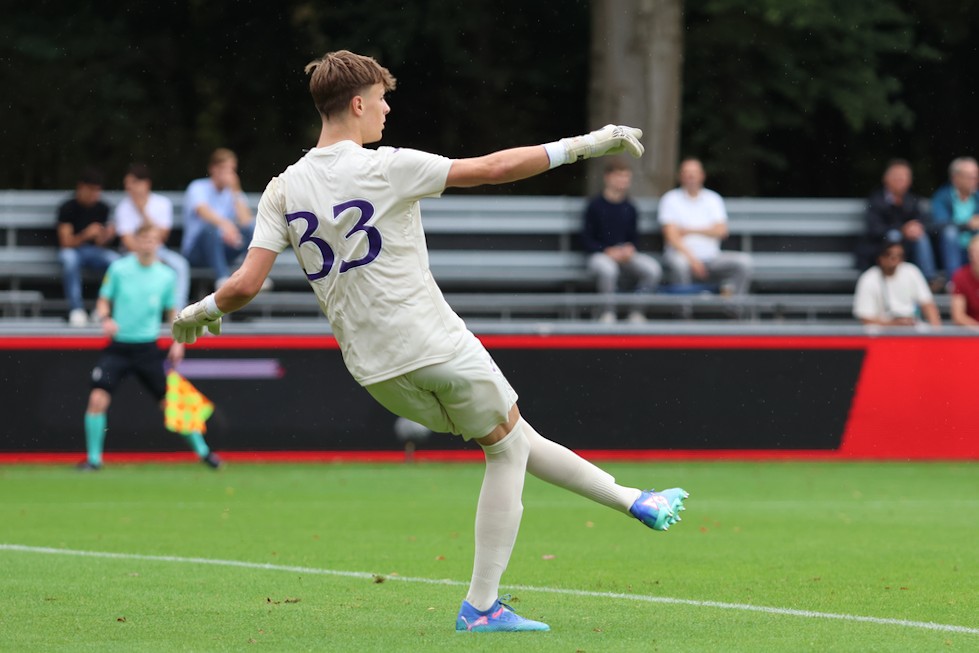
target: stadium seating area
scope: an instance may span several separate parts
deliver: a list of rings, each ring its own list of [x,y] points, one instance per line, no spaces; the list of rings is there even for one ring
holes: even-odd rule
[[[455,195],[423,202],[423,216],[431,253],[431,268],[451,304],[462,316],[509,320],[520,318],[555,319],[589,319],[597,303],[594,286],[577,243],[584,198]],[[752,320],[850,320],[851,295],[858,272],[853,265],[853,247],[863,227],[863,201],[858,199],[779,199],[728,198],[731,236],[724,247],[750,252],[756,265],[751,295],[741,298],[665,292],[653,295],[620,294],[618,301],[623,312],[639,306],[654,318],[712,318]],[[56,208],[70,193],[58,191],[0,191],[0,317],[63,317],[65,312],[54,234]],[[315,316],[319,311],[294,258],[284,254],[273,269],[274,291],[260,295],[244,314],[256,317]],[[663,249],[655,217],[657,200],[639,199],[643,250],[657,255]],[[176,225],[168,244],[179,248],[182,192],[164,192],[174,202]],[[195,295],[206,293],[214,280],[209,270],[194,269]],[[112,206],[122,198],[120,192],[106,192],[105,199]],[[94,302],[96,278],[92,278],[85,296]],[[250,193],[249,200],[254,208],[260,196]]]

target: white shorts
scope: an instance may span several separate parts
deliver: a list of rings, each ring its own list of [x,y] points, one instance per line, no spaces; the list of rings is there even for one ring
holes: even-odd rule
[[[384,381],[366,386],[366,390],[382,405],[396,415],[415,421],[436,432],[460,434],[467,440],[487,436],[497,425],[507,422],[509,411],[517,400],[517,395],[484,347],[474,335],[469,334],[469,340],[464,342],[455,357],[445,362],[423,367]]]

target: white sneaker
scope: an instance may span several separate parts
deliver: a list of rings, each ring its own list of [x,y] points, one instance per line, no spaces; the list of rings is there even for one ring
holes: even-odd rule
[[[641,324],[646,322],[646,317],[641,311],[635,310],[628,315],[627,322],[634,324]]]
[[[68,317],[69,324],[73,327],[86,327],[89,321],[87,312],[83,309],[77,308],[71,310]]]
[[[612,311],[605,311],[598,317],[598,322],[604,324],[611,324],[616,322],[616,314]]]

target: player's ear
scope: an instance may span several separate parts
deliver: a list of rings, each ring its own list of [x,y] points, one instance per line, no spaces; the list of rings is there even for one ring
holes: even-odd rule
[[[355,95],[351,100],[350,107],[351,113],[356,116],[362,115],[364,111],[364,99],[362,95]]]

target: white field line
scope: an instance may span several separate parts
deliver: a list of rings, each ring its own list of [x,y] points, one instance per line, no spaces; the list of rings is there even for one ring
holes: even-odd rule
[[[869,623],[874,624],[906,627],[952,633],[979,635],[979,628],[900,619],[874,617],[712,601],[703,601],[644,595],[519,585],[509,585],[506,587],[523,591],[549,593],[583,597],[612,599],[651,603],[668,604],[763,613],[775,615]],[[0,543],[0,551],[138,561],[195,564],[306,574],[368,579],[380,577],[393,581],[448,586],[467,586],[468,582],[446,579],[435,579],[377,574],[367,572],[349,571],[194,557],[167,556],[76,550]]]

